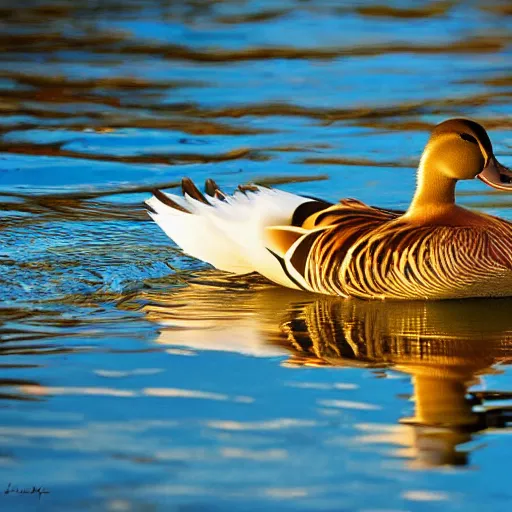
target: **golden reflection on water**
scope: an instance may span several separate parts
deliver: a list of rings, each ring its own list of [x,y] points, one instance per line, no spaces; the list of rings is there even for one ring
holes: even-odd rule
[[[512,362],[512,326],[510,322],[512,299],[426,302],[369,302],[328,298],[272,287],[252,276],[241,282],[233,282],[214,273],[211,279],[204,277],[200,282],[165,295],[149,292],[138,298],[147,302],[143,307],[148,319],[163,325],[157,343],[170,346],[177,345],[190,349],[230,351],[257,356],[287,355],[283,365],[323,367],[365,367],[377,369],[380,376],[387,376],[386,370],[391,369],[410,375],[413,386],[414,414],[394,426],[370,424],[357,426],[361,431],[358,442],[369,444],[392,443],[394,455],[412,459],[412,466],[463,465],[468,463],[468,454],[458,446],[472,440],[475,433],[489,429],[506,428],[512,414],[512,406],[490,406],[494,400],[508,400],[512,395],[498,390],[468,392],[468,388],[481,383],[482,376],[499,372],[499,366]],[[368,396],[365,403],[356,402],[333,404],[333,407],[375,409],[381,398]]]
[[[395,454],[412,457],[418,465],[467,464],[467,453],[458,451],[458,446],[471,440],[473,433],[492,427],[504,426],[512,411],[508,408],[490,408],[477,412],[474,407],[482,405],[485,398],[508,399],[510,394],[497,392],[493,393],[468,394],[468,387],[480,383],[480,376],[497,371],[493,366],[510,362],[512,354],[512,327],[510,323],[510,309],[512,301],[457,301],[435,302],[373,302],[328,300],[321,298],[307,305],[283,325],[288,340],[297,352],[293,362],[297,364],[325,364],[337,366],[367,365],[392,367],[411,376],[414,390],[415,411],[412,418],[401,418],[401,423],[413,428],[398,428],[381,438],[373,436],[366,438],[367,442],[389,442],[403,446]]]
[[[313,34],[296,45],[293,41],[270,44],[249,38],[245,46],[237,47],[160,40],[157,34],[138,36],[128,29],[117,28],[104,21],[113,19],[126,21],[147,16],[143,2],[121,3],[111,0],[89,5],[83,2],[76,5],[31,0],[27,5],[0,8],[0,13],[6,21],[4,33],[0,34],[1,61],[6,63],[0,77],[14,86],[2,89],[1,110],[5,117],[13,116],[0,126],[0,137],[14,131],[16,138],[0,139],[0,151],[10,154],[59,157],[131,164],[171,164],[216,163],[233,160],[268,160],[276,148],[268,147],[254,148],[239,146],[232,150],[206,153],[201,145],[196,151],[150,153],[143,148],[135,154],[113,152],[108,147],[92,152],[83,148],[68,148],[68,137],[51,141],[26,139],[22,133],[42,126],[49,130],[62,130],[78,139],[86,132],[109,133],[128,128],[170,130],[196,135],[255,135],[280,131],[268,126],[255,127],[251,122],[234,123],[235,119],[285,116],[302,118],[324,123],[343,122],[390,131],[412,131],[429,129],[435,123],[424,115],[467,115],[475,106],[488,107],[485,118],[487,128],[510,128],[510,118],[494,107],[510,102],[510,67],[504,65],[491,75],[475,73],[460,82],[477,86],[464,94],[442,95],[437,98],[391,98],[378,107],[358,104],[343,106],[312,106],[301,104],[292,95],[284,101],[263,98],[256,102],[250,97],[235,105],[202,103],[212,84],[199,69],[193,78],[184,78],[180,72],[182,64],[228,66],[249,62],[259,63],[276,59],[292,61],[330,62],[345,58],[414,54],[419,56],[452,55],[489,55],[490,62],[509,47],[511,40],[509,31],[496,22],[492,31],[471,30],[448,42],[442,38],[404,40],[394,33],[392,22],[402,19],[424,20],[435,17],[441,21],[462,1],[436,1],[410,7],[392,7],[385,3],[340,6],[329,2],[300,2],[270,10],[260,5],[255,12],[217,12],[217,2],[192,1],[174,2],[146,2],[146,7],[158,9],[157,20],[186,25],[207,16],[213,25],[237,27],[245,23],[262,23],[304,12],[330,13],[334,18],[346,15],[389,24],[391,37],[378,42],[366,37],[320,43]],[[177,63],[173,73],[150,77],[136,68],[128,70],[118,65],[127,61],[141,62],[157,69],[167,62]],[[490,16],[506,16],[511,13],[507,2],[474,2],[473,8]],[[77,63],[112,66],[111,73],[88,76],[71,72]],[[182,101],[170,103],[166,97],[172,92],[181,92]],[[28,65],[36,56],[38,60],[48,59],[47,68]],[[190,89],[199,90],[197,94],[182,94]],[[12,62],[26,62],[27,66],[13,66]],[[204,28],[196,25],[199,34]]]

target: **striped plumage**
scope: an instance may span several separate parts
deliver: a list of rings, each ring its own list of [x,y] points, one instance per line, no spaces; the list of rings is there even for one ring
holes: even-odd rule
[[[241,187],[233,196],[226,196],[211,179],[206,182],[206,197],[189,179],[183,182],[183,198],[158,191],[147,203],[152,217],[184,251],[207,262],[220,269],[236,273],[258,272],[276,283],[295,288],[331,295],[386,299],[437,299],[512,296],[512,223],[495,217],[469,211],[455,205],[454,191],[457,180],[478,177],[487,184],[503,190],[512,190],[512,172],[496,161],[489,138],[481,126],[469,120],[450,120],[437,126],[423,154],[418,173],[418,184],[415,196],[407,212],[381,209],[350,199],[334,205],[323,201],[256,186]]]
[[[329,212],[330,224],[318,232],[314,240],[305,238],[302,244],[309,247],[296,246],[296,251],[307,255],[300,270],[304,277],[306,288],[319,293],[366,298],[386,298],[401,299],[418,298],[433,299],[512,295],[512,223],[486,215],[487,226],[453,226],[409,225],[397,212],[387,212],[362,205],[357,207],[334,206]]]
[[[481,300],[452,301],[445,303],[433,301],[368,301],[352,300],[342,301],[329,297],[321,297],[313,301],[288,310],[285,314],[288,318],[281,324],[281,328],[291,346],[303,357],[336,366],[367,364],[376,365],[395,365],[415,367],[425,375],[435,376],[444,371],[445,378],[451,367],[462,366],[475,371],[497,363],[512,362],[512,325],[510,321],[511,299],[496,299],[490,308],[484,307]]]

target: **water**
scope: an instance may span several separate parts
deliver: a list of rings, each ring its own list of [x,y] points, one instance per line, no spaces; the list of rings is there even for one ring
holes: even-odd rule
[[[391,208],[406,208],[414,187],[414,170],[431,126],[450,116],[467,116],[482,121],[489,129],[498,159],[511,166],[512,20],[508,1],[391,3],[310,1],[254,2],[158,1],[50,2],[31,0],[18,7],[1,6],[0,103],[1,310],[0,490],[42,487],[50,494],[0,493],[1,510],[197,511],[202,510],[345,510],[350,511],[505,510],[512,499],[509,480],[512,373],[508,364],[512,355],[511,300],[397,304],[338,301],[271,287],[255,278],[235,282],[178,252],[142,209],[142,202],[155,186],[174,188],[184,175],[200,182],[211,176],[227,191],[252,180],[332,200],[349,197]],[[459,184],[459,203],[510,219],[511,199],[476,182]]]

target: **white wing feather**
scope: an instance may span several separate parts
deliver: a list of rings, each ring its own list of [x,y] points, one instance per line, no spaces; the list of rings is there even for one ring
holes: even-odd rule
[[[146,202],[156,213],[148,212],[151,216],[169,237],[188,254],[209,263],[219,269],[236,273],[246,273],[255,271],[277,283],[291,287],[297,287],[287,276],[283,270],[280,263],[266,248],[264,237],[265,228],[269,226],[289,225],[296,207],[310,199],[279,190],[257,187],[258,191],[246,193],[238,192],[222,201],[214,198],[208,198],[211,205],[204,204],[186,195],[182,197],[168,194],[168,197],[190,212],[186,213],[164,204],[154,196]]]

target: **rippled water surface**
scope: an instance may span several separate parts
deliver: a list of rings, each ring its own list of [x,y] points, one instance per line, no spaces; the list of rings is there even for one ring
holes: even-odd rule
[[[81,2],[28,0],[0,5],[0,271],[0,510],[207,511],[247,510],[400,511],[503,511],[512,503],[510,480],[512,401],[512,300],[401,304],[341,301],[275,288],[254,277],[235,281],[180,253],[147,216],[141,204],[155,186],[173,189],[184,175],[200,182],[211,176],[227,191],[241,183],[258,182],[333,200],[350,197],[392,208],[405,208],[413,192],[415,168],[430,128],[445,117],[466,116],[480,120],[489,130],[499,160],[512,165],[512,11],[508,1],[381,2],[369,1],[100,1]],[[511,196],[492,192],[476,182],[460,184],[458,202],[511,220]],[[15,493],[36,486],[49,492],[44,495]]]

